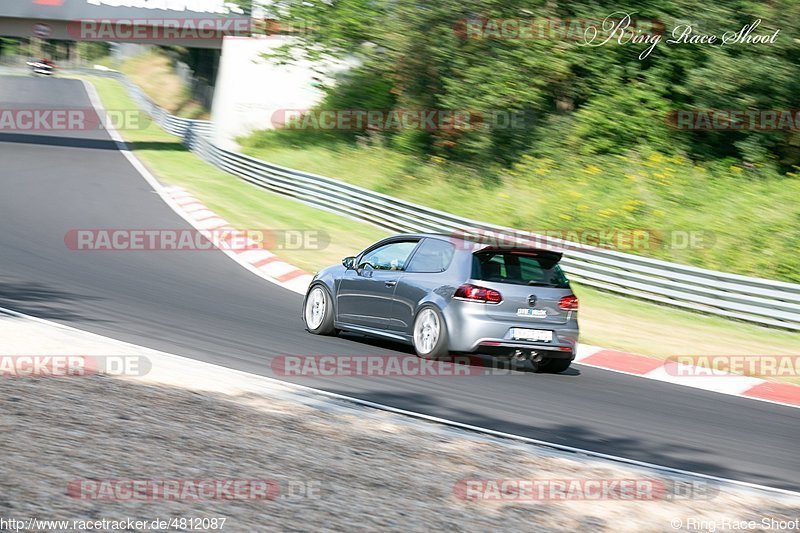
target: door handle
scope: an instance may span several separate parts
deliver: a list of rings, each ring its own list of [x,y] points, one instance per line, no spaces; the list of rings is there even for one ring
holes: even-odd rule
[[[392,287],[396,285],[397,283],[397,281],[385,281],[385,286],[388,287]]]

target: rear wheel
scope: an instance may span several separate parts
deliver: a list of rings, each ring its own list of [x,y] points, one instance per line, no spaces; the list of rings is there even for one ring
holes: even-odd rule
[[[446,326],[442,314],[434,306],[426,306],[419,311],[414,321],[413,336],[413,345],[418,356],[425,359],[436,359],[448,353],[448,338]]]
[[[332,300],[330,293],[326,287],[322,285],[313,285],[306,296],[304,304],[303,316],[306,328],[310,333],[321,335],[331,335],[336,333],[334,322]]]
[[[556,359],[546,358],[539,361],[530,361],[533,367],[533,371],[537,373],[559,373],[568,369],[571,364],[571,359]]]

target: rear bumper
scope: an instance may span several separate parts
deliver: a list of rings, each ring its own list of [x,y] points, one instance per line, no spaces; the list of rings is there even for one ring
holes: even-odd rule
[[[448,331],[450,352],[479,353],[489,355],[511,355],[517,350],[538,352],[547,357],[573,359],[577,346],[579,332],[577,318],[573,317],[564,324],[535,324],[528,321],[499,321],[487,316],[483,307],[490,304],[454,302],[443,310]],[[512,339],[511,328],[531,328],[548,330],[553,332],[552,342],[535,342]]]
[[[495,356],[509,356],[513,354],[517,351],[537,353],[548,359],[564,359],[573,360],[575,357],[575,350],[573,346],[558,346],[521,342],[517,341],[511,342],[493,339],[480,339],[474,349],[469,352],[480,354]]]

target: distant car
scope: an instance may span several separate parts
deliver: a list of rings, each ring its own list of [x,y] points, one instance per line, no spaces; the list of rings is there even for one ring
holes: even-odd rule
[[[303,303],[303,320],[309,333],[332,336],[342,330],[402,341],[413,345],[419,357],[433,359],[452,353],[475,353],[530,361],[536,372],[562,372],[568,368],[575,355],[579,331],[577,318],[578,300],[559,265],[562,255],[557,252],[532,248],[508,248],[472,245],[452,236],[433,234],[403,234],[379,241],[356,256],[343,259],[342,264],[325,268],[313,278]]]
[[[35,75],[43,75],[52,76],[55,71],[55,66],[54,62],[48,59],[43,58],[26,63],[32,68],[32,73]]]

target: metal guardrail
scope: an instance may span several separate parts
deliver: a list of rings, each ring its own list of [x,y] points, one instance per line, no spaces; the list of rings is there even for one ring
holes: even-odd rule
[[[564,245],[563,267],[573,281],[624,295],[760,324],[800,331],[800,284],[787,283],[720,272],[598,248],[547,239],[548,243],[558,242]],[[480,222],[411,203],[330,178],[283,167],[215,146],[211,140],[211,122],[174,117],[158,106],[121,73],[109,71],[101,74],[118,79],[126,88],[133,99],[166,131],[182,138],[183,144],[213,165],[273,192],[295,198],[310,205],[342,214],[397,232],[436,232],[479,237],[488,233],[517,236],[518,230]],[[91,74],[101,73],[92,69]]]

